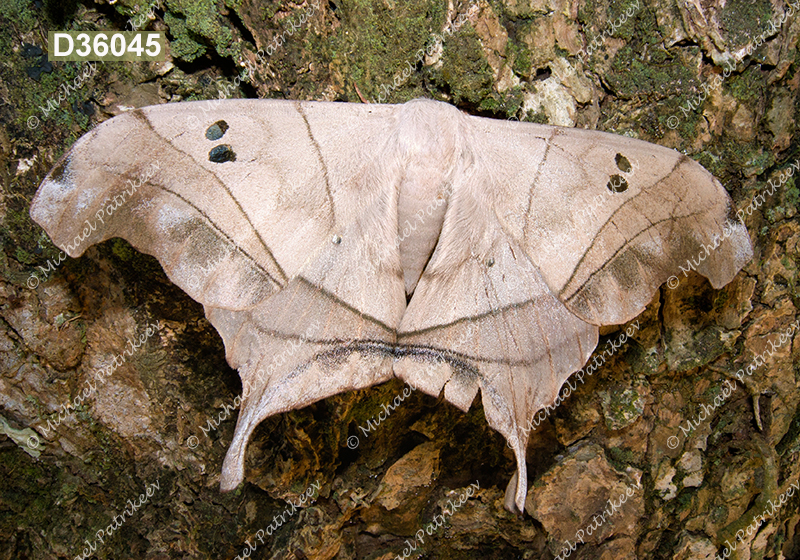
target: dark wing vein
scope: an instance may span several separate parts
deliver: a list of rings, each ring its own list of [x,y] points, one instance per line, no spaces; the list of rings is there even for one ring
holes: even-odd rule
[[[182,154],[187,158],[197,163],[199,168],[215,178],[219,186],[221,186],[235,204],[251,228],[257,238],[269,256],[284,281],[288,278],[258,230],[254,225],[250,217],[239,201],[225,183],[214,173],[206,169],[189,154],[170,143],[154,129],[147,116],[139,109],[132,113],[141,118],[155,135],[160,138],[165,142],[169,144],[169,148],[174,150]]]

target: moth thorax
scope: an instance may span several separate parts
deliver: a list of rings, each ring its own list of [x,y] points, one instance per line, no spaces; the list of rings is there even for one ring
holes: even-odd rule
[[[403,169],[399,183],[398,210],[398,235],[400,258],[407,297],[412,294],[438,242],[452,189],[452,183],[459,146],[461,115],[455,108],[427,100],[418,100],[404,105],[398,117],[398,128],[394,140],[398,161]]]

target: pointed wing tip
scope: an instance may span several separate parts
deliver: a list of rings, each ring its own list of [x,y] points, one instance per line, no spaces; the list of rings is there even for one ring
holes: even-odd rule
[[[505,491],[504,500],[504,505],[505,509],[512,513],[518,514],[521,511],[517,508],[516,499],[516,491],[517,487],[518,473],[515,471],[508,483]]]
[[[231,480],[227,479],[223,476],[220,481],[220,491],[223,493],[227,493],[236,489],[241,483],[241,481]]]
[[[522,515],[525,510],[525,504],[527,497],[527,488],[524,488],[518,483],[519,479],[519,471],[515,471],[506,488],[504,499],[504,508],[511,513],[518,515]]]
[[[729,283],[753,257],[754,253],[749,233],[745,225],[738,219],[728,219],[723,224],[723,241],[726,245],[714,259],[704,262],[702,267],[698,267],[698,271],[707,278],[714,289],[720,289]],[[727,262],[727,266],[719,264]]]
[[[749,233],[744,223],[737,219],[736,221],[728,220],[726,225],[733,229],[732,240],[735,249],[734,260],[737,272],[749,262],[753,258],[754,252]]]
[[[527,497],[527,485],[523,485],[518,482],[517,485],[515,500],[515,505],[517,509],[517,513],[522,514],[525,509],[525,504]]]
[[[226,493],[236,489],[243,481],[244,477],[244,467],[242,458],[231,454],[233,446],[229,449],[223,464],[220,480],[220,491]]]
[[[31,202],[29,214],[33,221],[45,230],[56,245],[60,248],[65,245],[64,240],[70,238],[71,233],[57,229],[62,220],[62,217],[66,212],[76,210],[68,204],[78,186],[70,170],[69,151],[42,181]],[[81,255],[83,251],[89,244],[77,244],[73,247],[66,243],[67,247],[63,249],[69,256],[75,258]]]
[[[244,481],[244,458],[249,436],[249,432],[245,435],[240,429],[242,422],[241,413],[233,438],[226,454],[221,471],[220,482],[220,488],[221,492],[228,492],[237,488]]]
[[[517,463],[517,469],[514,473],[507,486],[504,498],[504,505],[505,509],[514,514],[521,515],[525,510],[525,505],[527,497],[528,486],[527,475],[526,452],[528,439],[527,435],[519,433],[510,437],[506,436],[507,443],[514,453]]]

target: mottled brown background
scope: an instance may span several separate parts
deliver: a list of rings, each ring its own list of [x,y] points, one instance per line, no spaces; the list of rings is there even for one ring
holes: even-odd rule
[[[0,554],[0,558],[74,558],[146,486],[158,480],[160,490],[97,550],[97,558],[235,558],[247,540],[316,480],[321,484],[321,498],[289,519],[251,558],[391,559],[404,550],[404,541],[477,480],[481,489],[417,550],[426,558],[552,558],[598,511],[636,480],[643,487],[570,557],[582,559],[654,558],[713,559],[716,549],[800,477],[800,337],[788,343],[686,439],[678,429],[721,394],[723,383],[798,317],[798,191],[793,178],[745,219],[755,246],[755,259],[721,292],[693,273],[674,290],[664,287],[640,317],[641,331],[537,430],[527,451],[532,483],[525,517],[515,517],[501,507],[505,487],[515,463],[503,439],[486,425],[479,399],[467,415],[440,401],[415,392],[366,439],[358,429],[404,388],[399,381],[337,397],[264,421],[249,447],[246,483],[229,495],[218,492],[218,477],[235,422],[235,412],[207,437],[199,429],[241,390],[236,372],[227,367],[220,338],[204,319],[202,309],[168,281],[155,260],[114,239],[64,263],[32,290],[32,274],[59,252],[28,216],[29,203],[41,179],[61,154],[86,130],[128,107],[196,99],[217,99],[221,90],[237,96],[350,101],[374,98],[469,5],[433,0],[336,0],[310,5],[244,0],[164,0],[143,28],[167,31],[171,48],[167,63],[101,63],[91,77],[47,115],[40,108],[83,71],[79,63],[54,63],[51,69],[31,45],[46,48],[47,31],[123,29],[147,11],[147,3],[5,0],[0,7],[0,244]],[[649,140],[687,153],[719,177],[740,209],[797,157],[799,16],[792,16],[699,102],[706,85],[726,69],[725,60],[764,33],[788,8],[781,0],[637,1],[481,0],[474,15],[388,96],[391,103],[426,96],[448,101],[473,114],[594,128]],[[797,495],[736,549],[735,558],[800,558],[800,499]],[[59,405],[77,396],[95,369],[155,320],[163,328],[48,437],[41,427],[56,421]],[[232,80],[246,60],[257,67],[252,82],[233,89]],[[262,62],[254,54],[281,36],[287,41]],[[35,433],[43,442],[35,458],[24,442]],[[610,25],[630,9],[633,15],[609,36]],[[346,439],[355,433],[362,441],[356,450],[347,449]],[[671,450],[667,438],[677,434],[681,445]],[[192,434],[200,439],[194,450],[186,444]],[[600,344],[618,335],[608,328]],[[310,21],[294,28],[304,12]]]

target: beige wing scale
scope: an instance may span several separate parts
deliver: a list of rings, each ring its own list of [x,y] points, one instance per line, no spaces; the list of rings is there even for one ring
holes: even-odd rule
[[[594,325],[622,324],[639,314],[662,283],[688,266],[687,260],[718,289],[724,285],[752,258],[752,246],[745,226],[735,218],[735,208],[723,186],[703,166],[674,150],[635,139],[601,132],[518,123],[497,123],[497,134],[484,122],[471,127],[475,144],[487,147],[484,152],[503,151],[503,165],[493,167],[494,184],[507,186],[489,190],[492,204],[505,232],[520,243],[551,289],[571,311]]]
[[[453,266],[440,266],[442,259],[435,254],[419,283],[398,331],[399,357],[394,367],[396,375],[431,395],[443,394],[447,400],[466,412],[480,388],[485,414],[489,425],[505,436],[517,459],[518,473],[512,501],[522,509],[527,491],[525,452],[530,431],[529,420],[535,411],[552,402],[565,379],[585,363],[598,341],[598,329],[575,316],[552,294],[536,268],[527,258],[522,250],[496,229],[493,242],[487,245],[486,252],[464,250]],[[449,227],[443,234],[443,238],[450,233]],[[462,240],[468,232],[460,231]]]
[[[395,374],[435,396],[443,390],[445,398],[466,411],[480,387],[488,423],[506,437],[516,456],[519,469],[507,492],[507,508],[523,511],[527,490],[525,452],[531,417],[539,409],[553,402],[565,380],[584,365],[597,343],[599,325],[621,324],[641,313],[658,288],[690,258],[716,288],[728,283],[753,254],[746,228],[734,220],[732,202],[719,182],[698,164],[675,151],[641,141],[599,132],[464,117],[464,135],[473,163],[454,186],[440,239],[398,330],[399,347],[411,346],[395,365]],[[427,350],[414,349],[413,345],[428,346]]]
[[[395,118],[392,108],[257,100],[229,100],[222,102],[187,103],[147,107],[108,120],[80,139],[46,178],[32,203],[31,214],[57,244],[75,258],[91,245],[113,237],[123,237],[139,250],[157,257],[171,281],[205,306],[206,315],[223,337],[229,363],[241,373],[244,397],[234,439],[226,458],[221,485],[230,490],[243,479],[245,445],[256,425],[264,418],[348,390],[370,386],[391,378],[391,350],[406,302],[395,243],[397,225],[394,187],[379,159],[385,131]],[[376,159],[366,159],[359,149],[364,141],[376,148]],[[353,145],[342,144],[342,138],[359,139]],[[364,267],[364,262],[379,262],[379,266]],[[372,259],[380,249],[380,261]]]
[[[518,473],[510,488],[510,508],[523,509],[527,488],[525,453],[530,417],[554,399],[563,382],[586,362],[597,343],[597,325],[619,324],[636,316],[678,266],[706,250],[696,269],[718,287],[727,283],[753,254],[745,228],[732,220],[731,202],[721,185],[699,165],[670,149],[609,134],[460,116],[464,147],[439,241],[406,310],[398,255],[396,189],[404,164],[388,139],[395,123],[395,107],[245,100],[221,102],[211,110],[198,103],[152,107],[111,119],[80,140],[42,184],[30,213],[74,257],[91,244],[117,235],[158,258],[171,280],[205,306],[207,315],[224,339],[229,363],[240,370],[245,390],[241,414],[223,470],[222,487],[229,490],[242,480],[246,442],[261,419],[343,391],[379,383],[395,373],[403,379],[466,410],[480,389],[488,423],[507,438],[518,460]],[[115,197],[146,173],[149,180],[117,208]],[[103,224],[77,244],[83,224],[96,224],[101,207]],[[204,134],[215,122],[223,137],[210,141]],[[150,175],[152,161],[164,163]]]

